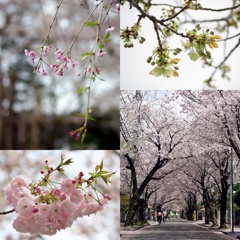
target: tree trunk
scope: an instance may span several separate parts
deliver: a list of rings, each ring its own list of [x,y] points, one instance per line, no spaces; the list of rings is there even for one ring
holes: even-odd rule
[[[225,228],[223,229],[227,228],[226,223],[226,217],[227,201],[227,196],[228,186],[227,179],[223,178],[221,180],[222,193],[221,194],[221,199],[220,216],[220,228]]]
[[[210,209],[207,207],[205,207],[205,224],[209,224],[210,222]]]
[[[138,218],[138,216],[137,216],[139,212],[139,196],[137,194],[133,194],[133,196],[131,196],[129,202],[129,206],[126,218],[124,225],[125,226],[133,225],[137,222]]]
[[[134,196],[130,198],[129,204],[129,208],[127,213],[126,220],[124,224],[124,226],[128,226],[130,225],[132,226],[138,222],[145,223],[147,222],[146,213],[147,206],[147,202],[146,200],[139,197],[138,194],[135,194],[135,198]]]
[[[215,213],[215,208],[211,207],[210,210],[212,218],[212,226],[218,226],[216,212]]]

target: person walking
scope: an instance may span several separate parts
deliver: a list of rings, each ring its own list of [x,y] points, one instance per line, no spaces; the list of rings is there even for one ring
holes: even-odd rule
[[[160,210],[157,214],[157,218],[160,225],[162,220],[163,214]]]

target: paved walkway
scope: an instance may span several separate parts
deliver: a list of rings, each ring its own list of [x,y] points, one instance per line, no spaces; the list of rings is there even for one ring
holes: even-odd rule
[[[121,235],[121,240],[156,240],[161,239],[166,240],[164,239],[179,240],[229,240],[236,239],[216,230],[209,230],[208,228],[200,226],[196,224],[180,219],[172,219],[164,224],[156,224],[148,226],[133,232],[131,231],[121,231],[122,237]]]

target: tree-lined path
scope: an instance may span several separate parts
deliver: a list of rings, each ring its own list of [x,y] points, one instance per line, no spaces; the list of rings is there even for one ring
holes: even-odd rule
[[[167,239],[176,240],[198,240],[202,239],[207,240],[229,240],[233,238],[222,233],[217,231],[211,231],[206,228],[200,226],[193,223],[188,222],[181,219],[172,219],[166,222],[166,224],[162,224],[152,225],[141,229],[134,232],[126,232],[122,233],[121,240],[142,240],[140,239],[149,240]]]

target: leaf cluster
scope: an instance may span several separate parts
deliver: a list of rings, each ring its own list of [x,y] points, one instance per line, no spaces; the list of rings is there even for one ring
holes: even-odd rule
[[[124,28],[126,29],[121,29],[120,37],[124,42],[125,43],[124,46],[126,48],[130,48],[134,47],[133,40],[138,40],[140,44],[144,43],[146,39],[145,38],[140,36],[139,34],[141,27],[140,22],[136,23],[129,29],[129,27]]]

